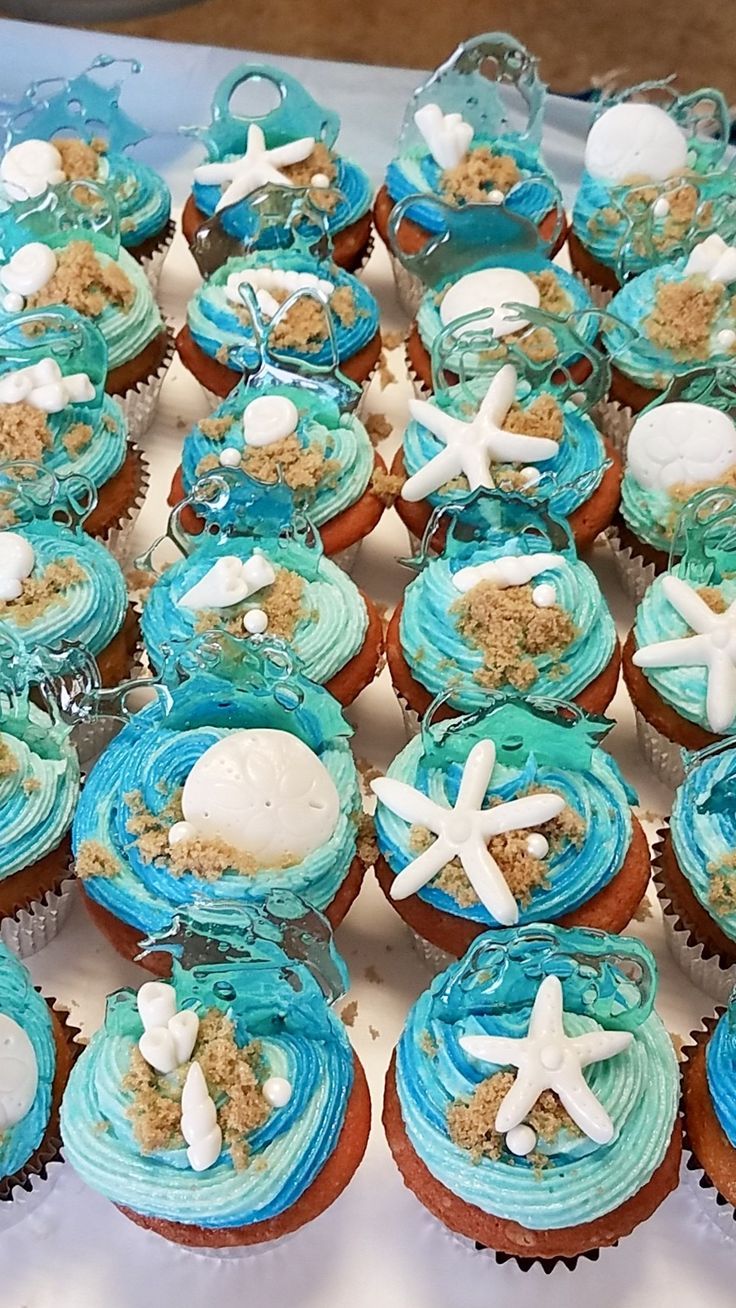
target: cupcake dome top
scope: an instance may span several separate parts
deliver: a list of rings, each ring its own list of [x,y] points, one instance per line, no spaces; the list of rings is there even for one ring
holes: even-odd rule
[[[22,1171],[42,1142],[50,1120],[56,1057],[51,1015],[47,1002],[35,991],[27,968],[0,943],[0,1199],[10,1197],[9,1181]]]
[[[736,851],[736,824],[732,799],[736,786],[736,750],[728,748],[715,751],[705,751],[690,758],[683,782],[676,792],[669,823],[672,842],[678,865],[700,904],[730,939],[736,939],[736,870],[734,866]]]

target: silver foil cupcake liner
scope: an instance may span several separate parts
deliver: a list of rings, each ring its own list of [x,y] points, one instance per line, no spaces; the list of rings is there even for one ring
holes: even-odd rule
[[[726,1005],[736,982],[736,966],[724,967],[718,956],[704,957],[704,946],[697,940],[689,928],[680,921],[673,909],[662,874],[660,862],[661,843],[655,846],[655,859],[653,869],[653,879],[662,910],[665,939],[670,955],[683,973],[693,984],[705,992],[718,1004]]]
[[[426,288],[424,284],[417,275],[408,271],[390,249],[388,251],[398,297],[403,308],[409,317],[413,319],[416,315],[420,303]]]
[[[14,915],[0,919],[0,939],[7,948],[21,958],[26,958],[37,953],[58,935],[69,914],[74,888],[74,880],[70,870],[70,876],[63,880],[58,890],[48,890],[40,900],[32,902],[28,908],[18,910]]]
[[[692,1154],[684,1162],[681,1172],[681,1186],[690,1201],[695,1222],[700,1221],[705,1230],[713,1231],[717,1230],[722,1237],[736,1243],[736,1211],[719,1193],[706,1176],[702,1168],[698,1167]]]
[[[140,482],[138,492],[121,522],[99,538],[123,567],[129,562],[131,551],[130,546],[131,536],[150,488],[151,472],[149,459],[144,451],[131,440],[128,447],[137,454],[140,460]]]
[[[685,779],[680,746],[670,740],[649,723],[638,708],[634,706],[638,742],[642,753],[648,765],[657,778],[665,784],[675,788]]]
[[[344,549],[328,556],[330,560],[348,574],[352,575],[357,564],[360,554],[364,538],[360,538]]]
[[[176,230],[175,222],[170,219],[166,228],[165,233],[155,250],[151,254],[137,260],[147,279],[153,293],[157,292],[163,265],[170,249]]]
[[[606,529],[605,534],[612,553],[614,565],[619,583],[626,594],[637,604],[641,601],[646,591],[656,576],[655,564],[646,563],[641,555],[635,553],[630,546],[623,546],[616,525],[611,525]]]
[[[174,347],[173,334],[169,328],[165,355],[157,370],[147,379],[130,388],[121,396],[115,396],[125,415],[130,439],[137,442],[149,429],[155,414],[163,382],[173,359]]]
[[[622,454],[626,453],[629,435],[636,415],[630,407],[622,405],[617,401],[609,399],[600,401],[595,407],[592,414],[594,420],[602,435],[608,439],[617,451]]]
[[[413,929],[408,927],[412,947],[414,951],[431,974],[436,976],[457,960],[453,955],[426,940]]]

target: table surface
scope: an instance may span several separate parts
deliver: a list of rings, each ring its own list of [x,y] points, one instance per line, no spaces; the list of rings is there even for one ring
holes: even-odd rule
[[[166,1301],[188,1308],[217,1299],[218,1308],[234,1308],[247,1299],[304,1308],[372,1308],[378,1298],[384,1308],[485,1308],[492,1297],[530,1308],[543,1296],[548,1308],[562,1308],[572,1295],[594,1298],[599,1308],[687,1304],[700,1295],[714,1308],[732,1306],[733,1243],[710,1226],[701,1197],[684,1186],[617,1249],[604,1251],[597,1263],[581,1262],[573,1274],[561,1266],[547,1277],[538,1266],[523,1274],[513,1263],[498,1267],[490,1254],[475,1253],[446,1233],[402,1186],[379,1125],[383,1077],[406,1011],[430,979],[402,924],[369,877],[336,940],[350,968],[357,1011],[350,1035],[369,1076],[375,1119],[366,1157],[348,1190],[328,1212],[283,1244],[234,1258],[213,1258],[182,1250],[130,1224],[112,1205],[83,1186],[70,1167],[56,1168],[58,1178],[41,1205],[0,1239],[0,1282],[3,1308],[139,1308]],[[101,50],[142,59],[146,71],[124,91],[123,105],[162,131],[152,147],[180,205],[186,194],[198,147],[173,135],[180,122],[205,121],[212,91],[224,73],[248,53],[169,45],[0,21],[0,100],[17,98],[31,78],[78,72]],[[343,115],[342,144],[378,181],[392,150],[405,104],[420,75],[410,71],[283,59],[279,62]],[[102,1021],[106,994],[122,986],[140,984],[147,974],[119,959],[76,905],[61,936],[30,962],[35,982],[70,1008],[72,1019],[89,1036]],[[175,362],[164,385],[160,408],[145,444],[152,462],[151,490],[136,528],[135,542],[142,550],[160,531],[165,520],[165,495],[185,431],[210,408],[192,378]],[[664,945],[659,909],[650,889],[651,911],[631,928],[654,949],[660,968],[659,1012],[670,1031],[684,1038],[713,1005],[674,968]],[[356,755],[383,769],[405,742],[400,714],[386,671],[350,709]],[[410,575],[395,560],[406,552],[406,535],[396,515],[389,511],[363,548],[355,578],[374,598],[393,607]],[[631,708],[622,686],[612,706],[618,724],[609,738],[612,751],[640,795],[642,814],[650,836],[669,807],[670,794],[650,777],[638,754]],[[553,98],[545,137],[546,159],[558,172],[568,197],[579,170],[587,115],[584,106]],[[401,437],[410,390],[400,348],[389,356],[397,380],[383,388],[374,380],[367,411],[386,414],[394,429],[381,451],[390,455]],[[160,295],[165,314],[179,324],[197,280],[196,269],[179,235],[164,268]],[[381,304],[384,330],[405,329],[385,253],[378,248],[363,275]],[[606,547],[598,546],[593,561],[621,632],[630,626],[632,611],[616,585]]]

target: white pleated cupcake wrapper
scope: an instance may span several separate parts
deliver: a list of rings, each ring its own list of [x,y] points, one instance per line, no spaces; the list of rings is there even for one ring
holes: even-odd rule
[[[635,553],[630,546],[623,546],[616,527],[612,525],[606,529],[605,535],[611,548],[615,568],[620,585],[625,592],[635,603],[639,603],[656,575],[655,564],[646,563],[641,555]]]
[[[27,909],[21,909],[13,916],[4,917],[0,922],[0,941],[12,952],[23,959],[37,953],[58,935],[70,911],[75,880],[70,877],[62,882],[58,891],[52,890],[47,892],[41,901],[33,901]]]
[[[709,1230],[717,1230],[722,1237],[732,1242],[736,1241],[736,1213],[730,1203],[718,1201],[718,1192],[706,1177],[702,1169],[697,1167],[690,1169],[683,1160],[680,1182],[683,1190],[692,1201],[695,1223],[700,1217],[703,1226]]]
[[[614,291],[604,289],[583,275],[578,271],[573,269],[574,274],[579,282],[584,286],[594,304],[598,307],[605,308],[611,301],[615,293]]]
[[[151,472],[148,457],[135,442],[130,441],[129,448],[136,452],[140,460],[140,484],[135,498],[119,525],[113,527],[103,536],[99,538],[122,566],[129,562],[131,552],[130,544],[132,533],[141,511],[150,487]]]
[[[34,1213],[38,1207],[50,1194],[64,1164],[63,1159],[59,1158],[46,1163],[46,1177],[36,1174],[30,1175],[28,1179],[29,1188],[14,1186],[11,1199],[0,1201],[0,1236]]]
[[[175,223],[170,219],[166,229],[166,234],[153,253],[137,261],[146,277],[153,293],[157,292],[163,265],[170,249],[176,230]]]
[[[451,964],[457,961],[453,955],[426,940],[411,928],[408,928],[413,949],[431,974],[436,975],[443,971]]]
[[[736,966],[722,968],[718,956],[704,957],[703,947],[673,911],[666,887],[662,879],[659,862],[655,859],[653,874],[656,890],[662,909],[665,940],[671,956],[685,976],[696,986],[707,993],[716,1003],[726,1005],[736,982]]]
[[[399,300],[407,315],[413,319],[416,315],[421,300],[426,288],[421,279],[415,274],[408,271],[394,254],[389,249],[389,255]]]
[[[600,400],[591,413],[596,425],[604,436],[608,439],[617,451],[625,455],[627,448],[630,431],[636,416],[631,408],[611,399]]]
[[[123,396],[115,396],[125,415],[130,439],[137,442],[149,429],[155,414],[163,382],[172,361],[174,350],[173,334],[169,329],[166,353],[156,372],[147,379],[128,389]]]
[[[413,386],[416,398],[425,399],[431,398],[432,391],[417,374],[414,367],[410,361],[408,353],[408,348],[405,346],[404,352],[406,369],[410,380]]]
[[[680,747],[661,734],[655,727],[650,724],[636,706],[634,706],[637,734],[640,748],[648,765],[660,781],[675,788],[685,779]]]

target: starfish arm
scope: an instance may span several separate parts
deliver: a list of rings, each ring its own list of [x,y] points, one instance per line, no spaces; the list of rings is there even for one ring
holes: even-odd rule
[[[441,808],[425,794],[406,783],[390,777],[380,777],[371,781],[371,788],[380,802],[398,817],[409,823],[427,827],[436,834],[449,811]]]
[[[445,447],[405,482],[401,492],[402,498],[407,501],[414,502],[421,500],[458,475],[462,469],[457,447]]]
[[[261,181],[260,175],[250,169],[245,169],[237,174],[223,192],[216,207],[216,213],[237,203],[259,188]]]
[[[482,422],[495,426],[500,426],[505,419],[516,397],[517,379],[516,369],[510,364],[505,364],[492,378],[478,411],[478,416]]]
[[[565,806],[565,801],[560,795],[549,792],[540,792],[509,801],[483,811],[480,824],[481,833],[487,839],[507,832],[537,827],[557,816]]]
[[[200,182],[205,185],[221,185],[231,182],[237,167],[237,161],[223,161],[204,164],[194,169],[194,178],[196,182]]]
[[[581,1071],[571,1075],[565,1067],[559,1074],[555,1075],[551,1087],[557,1094],[562,1104],[578,1127],[592,1140],[599,1144],[608,1144],[614,1136],[614,1126],[607,1112],[585,1081]]]
[[[541,983],[536,994],[531,1014],[527,1033],[530,1040],[539,1041],[555,1040],[564,1035],[563,1014],[563,994],[561,981],[556,975],[552,974],[545,977]]]
[[[710,661],[711,643],[706,635],[694,635],[643,646],[634,653],[632,662],[637,666],[645,668],[692,666],[706,666]]]
[[[484,906],[497,922],[502,925],[515,925],[518,920],[518,905],[507,884],[502,871],[480,835],[476,835],[465,842],[460,852],[461,863],[470,883]]]
[[[522,1067],[518,1071],[515,1081],[501,1102],[495,1120],[495,1130],[503,1134],[522,1123],[547,1085],[547,1075],[541,1075],[537,1072],[531,1072]]]
[[[476,490],[480,488],[489,489],[493,488],[494,484],[491,468],[491,458],[487,447],[478,443],[469,441],[456,448],[460,458],[462,470],[466,477],[471,490]]]
[[[496,461],[507,463],[534,463],[552,459],[559,453],[559,444],[551,439],[529,435],[523,433],[500,430],[490,437],[488,446],[491,457]]]
[[[515,1039],[511,1037],[478,1035],[480,1036],[460,1036],[459,1044],[464,1051],[479,1061],[486,1062],[501,1068],[509,1066],[518,1066],[519,1059],[523,1059],[524,1039]]]
[[[468,427],[473,424],[463,422],[441,409],[435,404],[413,397],[409,402],[409,409],[411,417],[444,444],[448,444],[463,438]]]
[[[633,1036],[630,1032],[622,1031],[610,1031],[600,1030],[586,1033],[572,1039],[576,1056],[583,1067],[595,1062],[604,1061],[615,1056],[628,1048],[633,1040]]]
[[[717,617],[704,600],[690,585],[681,578],[669,573],[662,577],[662,589],[669,602],[696,633],[709,632],[717,623]]]
[[[717,649],[712,651],[707,680],[706,713],[709,725],[712,731],[718,733],[725,732],[732,724],[736,715],[736,667],[727,650]]]
[[[410,863],[394,879],[391,886],[391,899],[401,900],[415,893],[425,885],[444,868],[454,855],[454,849],[440,836],[431,846]]]
[[[277,167],[289,166],[306,160],[313,151],[315,144],[315,137],[304,137],[284,144],[280,146],[269,149],[268,154],[269,161]]]
[[[496,754],[495,743],[490,739],[477,742],[470,751],[466,760],[455,806],[460,809],[480,809],[485,796],[495,765]]]

